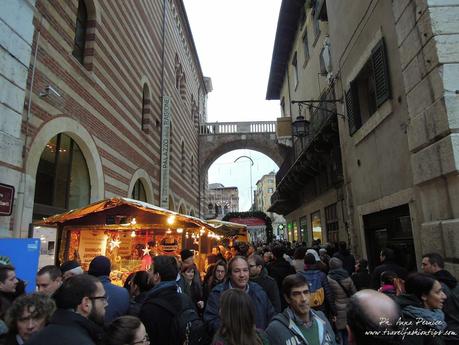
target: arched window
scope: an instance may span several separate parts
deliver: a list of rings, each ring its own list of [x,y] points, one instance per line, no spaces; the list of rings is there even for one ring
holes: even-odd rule
[[[131,193],[131,198],[137,200],[147,202],[146,192],[143,184],[141,180],[139,180],[141,179],[137,180],[133,188],[132,195]]]
[[[78,61],[82,64],[84,63],[84,53],[86,42],[86,35],[88,18],[88,14],[86,6],[84,0],[78,0],[78,8],[76,22],[75,32],[74,45],[72,53]]]
[[[142,112],[141,123],[141,127],[144,132],[149,133],[150,129],[150,108],[149,89],[146,83],[143,87],[142,98]]]
[[[214,211],[214,205],[211,203],[209,203],[208,206],[208,211],[209,213],[213,213]]]
[[[84,156],[76,142],[68,135],[60,133],[48,142],[40,158],[36,178],[36,182],[34,202],[34,219],[38,219],[42,217],[48,216],[87,205],[90,201],[91,186],[88,168]]]
[[[186,101],[186,77],[183,71],[182,72],[180,82],[180,93],[182,100]]]

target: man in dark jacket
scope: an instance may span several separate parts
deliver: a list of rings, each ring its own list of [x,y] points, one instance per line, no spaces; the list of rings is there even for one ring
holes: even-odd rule
[[[97,277],[102,283],[110,302],[106,310],[105,317],[105,323],[108,324],[116,318],[127,314],[129,309],[130,303],[129,292],[122,287],[111,284],[110,278],[109,278],[111,270],[111,264],[110,259],[104,256],[96,256],[91,262],[89,266],[88,274]]]
[[[157,256],[154,260],[151,271],[152,273],[152,281],[154,286],[147,294],[145,301],[140,310],[139,317],[143,323],[150,338],[155,343],[160,344],[181,345],[183,342],[174,322],[175,318],[184,308],[183,304],[185,300],[189,301],[191,306],[192,304],[187,295],[177,292],[177,286],[176,279],[178,272],[178,267],[177,262],[174,257],[168,256]]]
[[[18,284],[18,280],[16,276],[15,269],[14,267],[8,264],[4,264],[0,263],[0,303],[2,310],[7,310],[12,303],[15,297],[16,289]]]
[[[354,257],[347,248],[347,246],[346,242],[340,240],[339,245],[339,250],[332,256],[338,258],[343,262],[343,267],[348,273],[351,276],[355,269],[355,259]]]
[[[58,308],[52,317],[49,324],[41,331],[32,337],[27,344],[30,345],[95,345],[100,343],[103,336],[103,331],[102,327],[104,323],[105,309],[108,304],[107,297],[102,283],[95,277],[88,275],[77,275],[66,280],[53,296]]]
[[[381,265],[377,266],[372,273],[371,278],[370,287],[375,290],[378,290],[380,286],[380,277],[382,272],[388,271],[392,271],[396,273],[399,278],[405,279],[407,273],[406,269],[402,267],[395,262],[395,253],[392,249],[388,248],[384,248],[380,253],[380,257]]]
[[[272,248],[273,259],[269,265],[267,265],[268,275],[272,277],[276,282],[278,286],[279,291],[281,290],[283,279],[288,275],[296,273],[295,269],[289,262],[284,259],[284,255],[286,251],[284,247],[277,245]],[[283,309],[288,305],[284,299],[283,294],[281,297],[281,308]]]
[[[445,344],[459,344],[459,286],[456,278],[448,271],[444,269],[444,261],[442,256],[437,253],[428,253],[423,255],[421,266],[423,271],[431,274],[441,283],[443,290],[447,297],[442,309],[445,315],[445,320],[448,326],[448,330],[456,332],[456,336],[444,336]]]
[[[261,256],[254,254],[252,254],[248,259],[250,277],[250,281],[254,282],[258,284],[264,289],[276,312],[277,313],[281,312],[281,306],[279,290],[276,282],[273,278],[268,275],[267,271],[264,267],[265,262]]]
[[[359,259],[355,266],[355,272],[351,275],[351,279],[352,279],[357,290],[358,291],[365,289],[368,289],[370,286],[370,280],[371,276],[370,275],[367,267],[369,262],[365,259]]]
[[[220,299],[221,294],[228,289],[233,288],[241,289],[249,295],[253,302],[255,309],[255,323],[257,328],[261,329],[265,329],[275,313],[274,309],[265,292],[262,287],[255,283],[249,282],[249,269],[247,259],[240,256],[236,256],[229,261],[228,268],[228,280],[225,282],[216,286],[210,293],[204,315],[204,320],[208,323],[210,331],[215,334],[220,325],[220,317],[219,313]]]

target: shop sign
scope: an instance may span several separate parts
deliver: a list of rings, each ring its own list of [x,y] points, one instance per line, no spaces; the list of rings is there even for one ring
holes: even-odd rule
[[[171,97],[164,94],[162,102],[162,114],[161,149],[161,166],[160,189],[160,207],[165,208],[169,208],[169,183],[170,151],[170,137],[171,115]]]
[[[13,186],[8,185],[0,183],[0,216],[10,216],[12,212],[14,199],[15,189]]]
[[[107,235],[103,231],[98,230],[94,231],[80,231],[79,255],[81,260],[82,267],[87,267],[94,257],[106,254],[107,240]]]

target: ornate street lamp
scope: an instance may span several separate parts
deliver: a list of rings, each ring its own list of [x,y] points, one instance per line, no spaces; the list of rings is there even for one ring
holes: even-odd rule
[[[292,124],[292,126],[293,136],[301,138],[305,137],[310,134],[309,133],[309,125],[310,125],[309,121],[306,121],[302,115],[298,115],[296,119]]]

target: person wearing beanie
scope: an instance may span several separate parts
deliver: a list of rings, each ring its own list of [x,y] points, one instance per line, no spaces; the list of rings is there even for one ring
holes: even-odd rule
[[[73,276],[83,274],[84,272],[80,264],[75,260],[71,260],[63,263],[60,267],[61,272],[63,281]]]
[[[111,283],[110,279],[111,265],[110,259],[104,256],[96,256],[91,262],[89,266],[88,274],[97,277],[101,282],[106,292],[108,303],[105,314],[105,324],[109,324],[116,318],[127,314],[130,306],[128,291],[122,287],[117,286]]]

